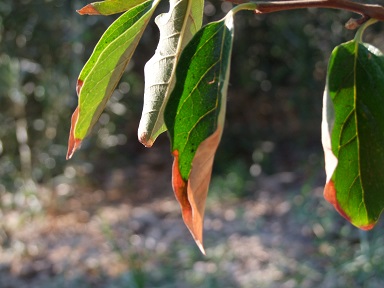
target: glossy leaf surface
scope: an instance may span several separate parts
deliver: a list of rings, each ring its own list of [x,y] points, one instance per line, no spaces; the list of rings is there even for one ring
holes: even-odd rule
[[[145,89],[143,110],[138,131],[138,135],[139,141],[148,147],[151,147],[157,136],[166,130],[163,115],[166,103],[174,87],[176,72],[176,65],[183,49],[197,31],[201,28],[204,4],[204,0],[170,0],[170,12],[159,15],[156,19],[156,23],[160,31],[160,38],[158,46],[154,55],[147,63],[145,67]]]
[[[384,57],[375,47],[355,41],[351,41],[337,47],[332,54],[329,65],[327,87],[324,98],[322,137],[326,161],[327,182],[324,192],[325,198],[334,205],[337,210],[354,225],[362,229],[371,229],[377,221],[384,207],[384,168],[384,68]]]
[[[233,15],[231,11],[223,20],[209,24],[196,33],[181,55],[176,73],[176,83],[165,110],[165,122],[169,132],[174,157],[173,176],[173,186],[176,197],[181,205],[183,218],[200,249],[204,252],[202,235],[205,204],[212,169],[213,159],[221,137],[224,123],[226,100],[233,35]]]

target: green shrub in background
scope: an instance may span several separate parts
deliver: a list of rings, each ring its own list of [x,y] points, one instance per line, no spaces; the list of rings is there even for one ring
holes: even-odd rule
[[[92,52],[86,43],[94,43],[99,35],[113,19],[93,19],[79,23],[79,16],[73,12],[80,5],[74,1],[44,1],[2,1],[0,8],[1,47],[0,56],[0,119],[0,193],[37,192],[36,184],[48,185],[52,189],[61,181],[68,181],[76,175],[89,175],[93,168],[90,164],[65,163],[68,124],[64,121],[69,118],[71,109],[76,103],[73,89],[76,77],[84,58]],[[133,70],[128,77],[124,78],[108,110],[110,114],[106,114],[101,119],[105,125],[97,140],[89,144],[105,147],[112,147],[125,144],[127,136],[114,135],[114,125],[118,125],[119,119],[112,126],[108,124],[110,117],[127,117],[119,123],[129,120],[129,114],[124,104],[119,103],[122,97],[128,93],[135,95],[141,89],[142,81]],[[96,159],[101,155],[91,155],[91,158]]]

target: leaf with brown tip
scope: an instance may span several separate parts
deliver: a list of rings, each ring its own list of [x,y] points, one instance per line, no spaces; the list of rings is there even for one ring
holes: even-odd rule
[[[71,158],[76,150],[81,146],[81,139],[76,139],[74,136],[74,128],[76,125],[78,118],[79,112],[79,108],[76,108],[71,118],[71,126],[69,138],[68,143],[68,148],[66,158],[67,160]]]
[[[204,253],[203,242],[203,221],[205,205],[211,174],[214,156],[219,144],[224,124],[227,90],[229,78],[230,59],[233,39],[233,15],[231,11],[223,20],[211,23],[199,30],[183,51],[176,69],[176,81],[174,90],[171,94],[164,113],[165,121],[172,144],[172,149],[175,159],[173,169],[173,187],[177,198],[182,208],[183,219],[193,236],[200,250]]]
[[[331,56],[329,63],[326,89],[324,95],[322,133],[322,139],[325,157],[327,179],[324,194],[325,199],[331,203],[339,213],[357,227],[364,230],[372,229],[377,222],[384,208],[384,200],[382,196],[384,189],[384,172],[383,168],[384,160],[384,106],[382,105],[384,92],[384,85],[382,80],[384,73],[384,56],[379,50],[371,45],[363,43],[356,39],[337,46]]]
[[[184,222],[192,234],[197,245],[203,254],[205,255],[205,251],[203,245],[203,222],[205,209],[205,205],[209,186],[214,158],[217,149],[220,142],[222,131],[221,126],[217,131],[201,143],[197,150],[193,160],[191,173],[188,181],[184,181],[180,173],[178,165],[178,150],[173,151],[174,158],[172,183],[175,195],[182,209],[182,215]]]
[[[78,106],[72,118],[67,157],[70,158],[79,146],[81,142],[88,134],[94,125],[98,120],[104,108],[120,79],[136,48],[139,41],[154,11],[160,0],[149,0],[128,11],[122,15],[114,22],[110,26],[103,35],[96,46],[91,56],[80,73],[77,84],[76,89],[78,96]]]
[[[123,12],[128,10],[138,5],[143,3],[148,0],[106,0],[104,1],[94,2],[85,6],[77,11],[80,15],[109,15]]]

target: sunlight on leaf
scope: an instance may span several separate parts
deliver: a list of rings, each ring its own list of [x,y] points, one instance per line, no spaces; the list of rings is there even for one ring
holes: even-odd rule
[[[90,58],[83,68],[79,76],[77,88],[77,92],[79,97],[79,103],[75,113],[78,113],[77,117],[72,117],[71,128],[67,156],[67,158],[70,158],[97,121],[113,91],[120,80],[121,76],[130,60],[143,33],[156,7],[160,0],[148,1],[134,8],[120,16],[108,29],[101,38],[95,48]]]
[[[155,53],[145,66],[145,85],[144,104],[138,132],[139,141],[148,147],[151,147],[157,136],[166,130],[163,115],[166,103],[173,88],[175,83],[175,77],[176,65],[181,53],[185,46],[192,38],[195,33],[201,28],[204,4],[204,0],[170,0],[170,9],[168,13],[160,15],[155,19],[160,31],[160,38],[158,46]]]
[[[165,122],[169,132],[174,157],[173,178],[173,185],[176,196],[181,206],[184,221],[203,253],[203,222],[205,203],[210,180],[214,156],[219,144],[224,124],[226,97],[229,75],[230,60],[233,38],[233,15],[231,11],[223,20],[211,23],[201,29],[186,47],[181,56],[176,73],[176,83],[165,110]]]
[[[384,58],[379,50],[368,44],[363,44],[356,41],[351,41],[337,47],[333,52],[329,64],[327,85],[324,97],[322,132],[322,140],[325,153],[327,182],[324,192],[324,196],[336,209],[342,215],[357,227],[366,230],[373,228],[384,208],[384,199],[382,195],[384,188],[384,171],[383,167],[384,159],[384,84],[382,80],[384,76]]]

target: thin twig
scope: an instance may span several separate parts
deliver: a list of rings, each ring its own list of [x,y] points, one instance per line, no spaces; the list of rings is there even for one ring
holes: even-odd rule
[[[362,19],[363,21],[367,19],[372,18],[376,19],[380,21],[384,21],[384,7],[380,5],[376,4],[365,4],[356,2],[349,0],[294,0],[272,1],[254,1],[234,0],[230,0],[231,2],[239,4],[239,3],[252,2],[258,5],[257,6],[256,13],[262,14],[275,12],[287,10],[291,10],[307,8],[327,8],[345,10],[353,12],[362,15]]]

